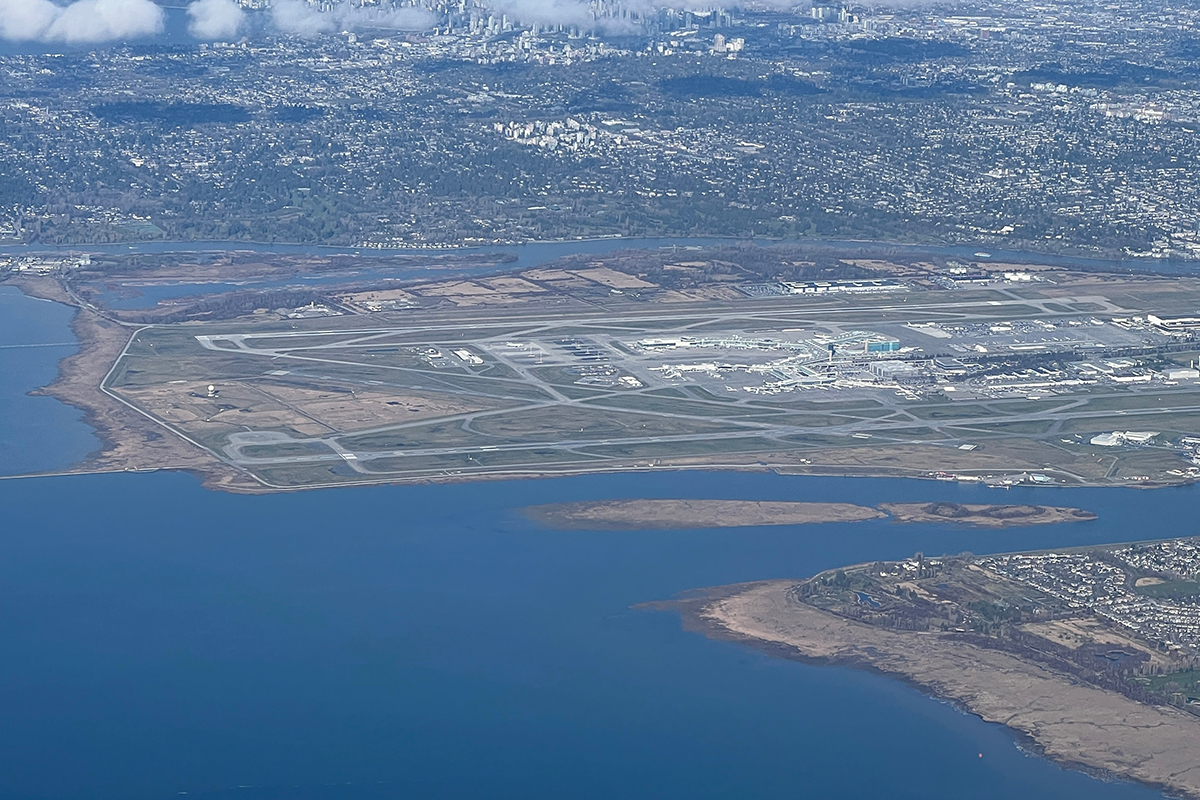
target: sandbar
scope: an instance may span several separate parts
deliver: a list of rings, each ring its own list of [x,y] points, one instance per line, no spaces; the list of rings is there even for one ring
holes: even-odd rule
[[[885,514],[873,508],[844,503],[730,500],[636,499],[625,500],[562,503],[534,506],[523,509],[526,516],[541,523],[561,529],[614,530],[712,528],[850,522],[884,518]]]
[[[1097,518],[1095,514],[1078,508],[1026,505],[984,505],[935,502],[931,503],[885,503],[878,506],[899,523],[928,522],[947,523],[977,527],[997,528],[1068,522],[1090,521]]]

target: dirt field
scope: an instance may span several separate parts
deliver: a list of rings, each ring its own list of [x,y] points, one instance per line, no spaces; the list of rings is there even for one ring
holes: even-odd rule
[[[503,403],[490,398],[460,394],[453,395],[393,390],[386,392],[358,389],[351,391],[337,391],[266,382],[254,384],[260,391],[290,406],[302,408],[305,414],[338,431],[351,432],[386,425],[454,415],[501,407]]]
[[[648,282],[634,276],[604,267],[593,268],[573,271],[574,275],[612,288],[621,289],[656,288],[656,284]]]
[[[124,387],[120,394],[161,419],[214,446],[220,446],[228,433],[249,429],[261,431],[283,431],[299,437],[318,437],[336,433],[348,433],[383,426],[492,408],[499,404],[486,398],[471,398],[464,395],[438,395],[413,392],[384,393],[370,390],[328,390],[264,381],[255,382],[225,381],[210,384],[206,381],[175,382],[144,387]],[[209,385],[216,387],[217,395],[211,398],[206,390]]]

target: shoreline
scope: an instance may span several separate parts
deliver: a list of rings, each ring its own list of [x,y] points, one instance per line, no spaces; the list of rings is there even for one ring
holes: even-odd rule
[[[174,434],[166,435],[141,414],[122,404],[102,389],[102,384],[131,336],[140,326],[123,326],[81,304],[51,278],[25,278],[9,282],[28,297],[67,305],[74,309],[69,326],[78,343],[77,352],[59,358],[55,379],[44,386],[32,389],[28,394],[53,398],[82,413],[82,422],[91,428],[99,443],[97,448],[68,469],[30,476],[5,476],[9,479],[122,472],[179,471],[194,474],[207,488],[235,490],[246,477],[201,449],[192,446]]]
[[[1063,767],[1101,780],[1135,784],[1159,791],[1170,797],[1200,800],[1200,783],[1185,787],[1124,770],[1114,765],[1104,766],[1065,756],[1052,750],[1056,743],[1051,736],[1047,742],[1039,741],[1034,732],[1011,724],[1017,714],[1006,720],[991,717],[971,704],[971,699],[957,696],[945,689],[900,671],[883,668],[866,656],[837,653],[818,655],[807,654],[796,645],[787,642],[756,637],[731,627],[728,619],[712,610],[722,602],[764,589],[777,589],[781,584],[791,588],[797,582],[789,580],[766,580],[708,588],[684,593],[673,600],[643,603],[632,606],[636,610],[671,611],[679,614],[683,630],[701,634],[710,639],[750,647],[772,658],[779,658],[813,666],[858,670],[896,681],[919,691],[922,695],[946,704],[960,712],[977,718],[986,723],[1003,727],[1019,749]],[[1132,703],[1116,692],[1085,685],[1086,689]],[[810,608],[814,614],[840,621],[840,617]],[[1161,710],[1162,707],[1146,705],[1146,709]],[[875,648],[868,646],[866,650],[872,653]]]
[[[199,478],[206,488],[240,494],[258,495],[379,486],[405,486],[459,484],[498,481],[551,479],[603,474],[635,474],[657,472],[720,472],[765,473],[794,477],[920,480],[936,483],[945,481],[923,474],[876,473],[814,470],[803,472],[792,471],[791,465],[743,464],[714,463],[703,465],[614,466],[601,468],[548,470],[542,469],[512,470],[463,475],[457,474],[359,480],[292,486],[268,484],[238,471],[234,467],[218,461],[224,469],[214,467],[210,475],[209,466],[94,466],[81,463],[67,470],[0,476],[0,480],[37,479],[123,472],[132,473],[148,473],[162,471],[186,472]],[[1076,489],[1123,489],[1162,490],[1190,486],[1200,482],[1196,480],[1174,482],[1143,482],[1123,484],[1088,482],[1041,485],[1036,488],[1065,490]],[[243,478],[243,482],[228,482],[224,479],[231,472]],[[209,483],[214,478],[222,479],[219,484]],[[106,439],[97,431],[97,436],[102,442]],[[77,407],[72,403],[62,400],[65,404]],[[1035,488],[1024,485],[1016,488]],[[929,524],[945,524],[940,521]]]

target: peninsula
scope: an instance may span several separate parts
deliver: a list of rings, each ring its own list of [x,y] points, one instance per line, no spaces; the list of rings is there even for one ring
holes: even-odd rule
[[[986,720],[1005,725],[1047,757],[1071,767],[1137,781],[1180,796],[1200,798],[1200,585],[1192,579],[1200,570],[1200,541],[1185,539],[1114,547],[977,557],[912,558],[901,562],[877,562],[826,572],[806,580],[765,582],[716,588],[665,605],[682,610],[686,623],[710,636],[749,644],[786,658],[866,669],[897,677]]]

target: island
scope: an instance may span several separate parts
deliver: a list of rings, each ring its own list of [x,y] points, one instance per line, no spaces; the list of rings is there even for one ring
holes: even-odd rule
[[[847,503],[718,499],[624,499],[568,502],[530,506],[522,510],[526,516],[542,524],[559,529],[617,530],[743,527],[865,521],[891,516],[896,522],[935,522],[970,526],[1001,527],[1092,520],[1096,515],[1083,509],[1021,505],[964,505],[945,502],[900,504],[885,503],[876,508]]]
[[[1096,514],[1081,509],[1032,505],[998,505],[964,504],[949,502],[928,503],[882,503],[879,507],[899,523],[930,522],[994,528],[1096,520]]]
[[[1130,545],[989,556],[914,557],[898,562],[875,562],[828,571],[805,580],[776,580],[704,590],[656,607],[681,610],[688,626],[715,638],[742,642],[788,659],[865,669],[896,677],[985,720],[1007,726],[1033,749],[1066,766],[1143,783],[1179,796],[1200,798],[1200,590],[1200,539],[1180,539]]]
[[[1200,278],[1080,270],[1038,263],[964,266],[940,253],[899,252],[884,244],[778,243],[572,253],[520,266],[488,253],[312,256],[253,253],[17,255],[0,279],[31,295],[75,306],[79,351],[61,361],[59,378],[42,391],[83,411],[104,446],[75,471],[179,469],[202,473],[211,488],[254,493],[366,484],[472,480],[681,469],[769,471],[781,474],[920,478],[1003,487],[1018,485],[1162,486],[1200,479],[1200,371],[1190,366],[1200,360]],[[931,513],[907,508],[892,515],[979,525],[1019,523],[946,505]]]
[[[876,509],[847,503],[728,500],[687,499],[635,499],[538,505],[524,509],[525,515],[538,522],[561,529],[617,530],[703,528],[812,524],[818,523],[851,522],[882,518],[887,516]]]

